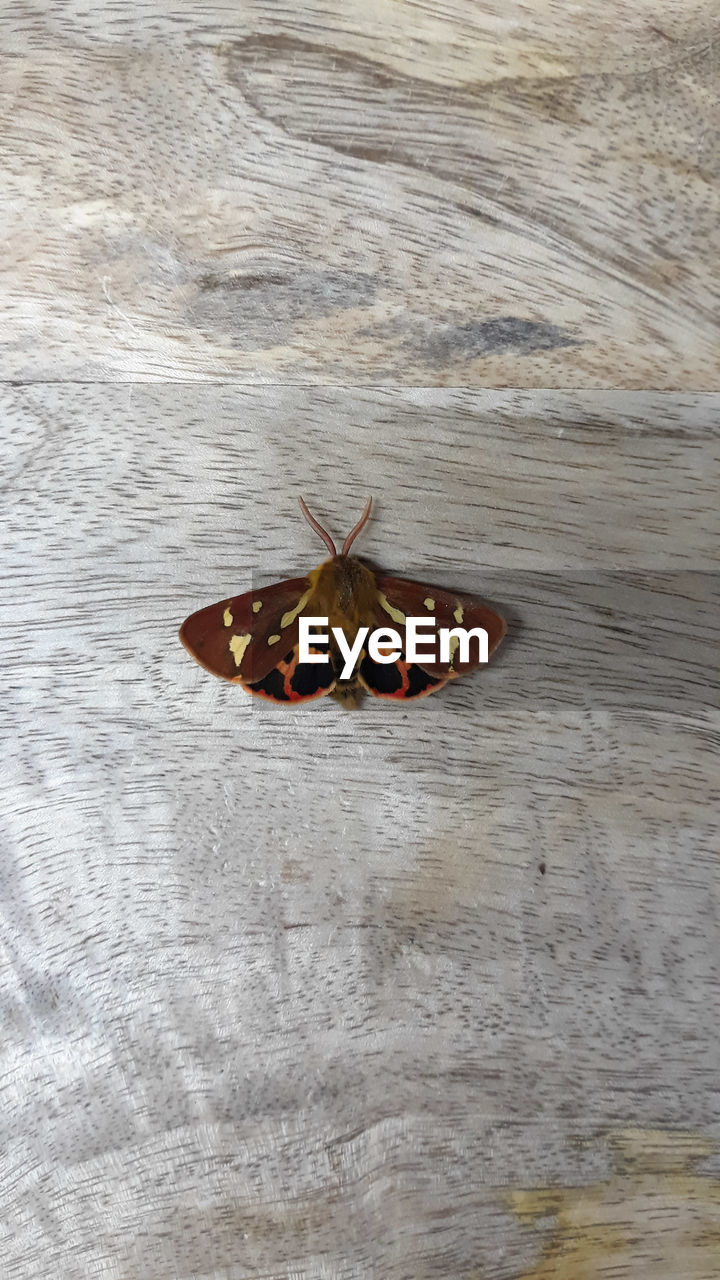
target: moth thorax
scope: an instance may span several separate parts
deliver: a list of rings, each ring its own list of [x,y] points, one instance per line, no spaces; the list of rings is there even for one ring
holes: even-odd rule
[[[357,558],[338,556],[335,561],[337,603],[342,612],[348,614],[356,612],[364,613],[371,607],[375,592],[374,575]]]
[[[315,577],[315,589],[313,607],[318,607],[318,611],[331,617],[339,615],[349,620],[365,618],[368,614],[372,615],[373,602],[376,594],[374,574],[357,559],[349,556],[337,556],[320,565],[310,577]]]

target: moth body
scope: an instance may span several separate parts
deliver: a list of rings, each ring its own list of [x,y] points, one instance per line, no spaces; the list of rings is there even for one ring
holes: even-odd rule
[[[371,628],[376,625],[377,589],[374,574],[355,556],[337,555],[321,564],[308,575],[308,582],[311,592],[305,611],[308,615],[328,618],[328,647],[329,659],[336,677],[336,684],[330,695],[347,708],[356,707],[364,694],[356,673],[367,652],[362,649],[351,676],[343,678],[345,655],[341,653],[333,629],[342,631],[349,646],[353,645],[361,627]]]
[[[341,627],[349,637],[362,625],[373,625],[377,593],[374,574],[358,558],[347,556],[338,556],[321,564],[307,576],[313,592],[306,613],[317,609],[317,616],[328,616],[329,625]]]

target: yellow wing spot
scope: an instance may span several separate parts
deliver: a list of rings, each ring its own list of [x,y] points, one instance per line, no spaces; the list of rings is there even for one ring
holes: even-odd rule
[[[427,597],[424,601],[424,605],[427,610],[431,613],[435,608],[435,601],[432,597]]]
[[[229,648],[233,655],[236,667],[239,668],[248,645],[251,639],[251,634],[243,634],[241,635],[233,635],[230,640],[229,644]]]
[[[312,585],[303,594],[295,607],[283,615],[280,621],[281,630],[284,630],[292,624],[301,612],[308,602],[313,590]]]
[[[252,601],[252,609],[253,613],[257,614],[262,608],[263,604],[262,600]]]
[[[230,627],[233,623],[233,616],[229,608],[224,609],[223,619],[225,627]]]
[[[453,667],[455,654],[459,646],[459,637],[456,635],[450,635],[450,657],[449,664],[451,668]],[[462,616],[458,621],[462,621]],[[462,610],[460,610],[461,614],[462,615]]]
[[[406,622],[406,616],[403,612],[392,605],[383,593],[378,592],[378,599],[381,606],[388,614],[394,622],[404,625]]]
[[[281,640],[281,634],[274,634],[268,638],[267,642],[269,646],[273,645],[277,643]]]
[[[464,614],[464,610],[462,604],[459,602],[457,602],[457,606],[452,616],[459,625],[463,622]],[[456,637],[452,638],[457,641]],[[457,647],[457,644],[454,646]]]

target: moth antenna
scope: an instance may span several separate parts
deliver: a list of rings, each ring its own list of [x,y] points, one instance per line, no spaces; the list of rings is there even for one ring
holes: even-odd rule
[[[362,516],[347,537],[344,542],[341,555],[345,556],[348,552],[350,547],[357,536],[366,524],[370,514],[372,503],[371,496],[368,500]]]
[[[337,555],[335,544],[329,534],[322,527],[309,511],[302,497],[298,497],[301,510],[305,518],[312,528],[322,539],[333,557]]]

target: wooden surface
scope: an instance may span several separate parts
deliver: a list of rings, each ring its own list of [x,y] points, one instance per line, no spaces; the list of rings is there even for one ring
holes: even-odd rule
[[[720,1231],[718,788],[718,238],[718,15],[710,0],[533,4],[428,0],[314,3],[39,5],[21,0],[0,14],[4,259],[0,284],[3,708],[0,784],[0,1277],[18,1280],[718,1280]],[[484,595],[509,619],[508,637],[488,669],[406,709],[368,700],[356,714],[324,702],[299,710],[262,705],[198,668],[177,642],[178,623],[203,603],[313,567],[325,551],[298,513],[298,494],[342,538],[373,494],[373,516],[357,549],[378,567]]]
[[[10,734],[1,783],[6,836],[3,899],[8,926],[4,1060],[6,1276],[341,1277],[578,1280],[610,1275],[708,1280],[717,1274],[718,1161],[717,658],[718,395],[35,386],[4,391],[3,416],[13,446],[8,504],[5,702]],[[197,668],[175,639],[178,622],[200,604],[318,562],[324,551],[295,508],[298,490],[343,535],[371,491],[377,506],[360,548],[376,564],[487,593],[510,618],[509,640],[487,670],[409,709],[372,702],[353,715],[328,702],[299,710],[264,706]]]
[[[2,287],[4,370],[15,379],[207,379],[302,383],[718,389],[719,376],[720,149],[718,11],[712,0],[591,0],[583,5],[459,0],[376,0],[360,8],[335,0],[310,5],[151,3],[41,6],[17,0],[0,19],[4,245]]]

